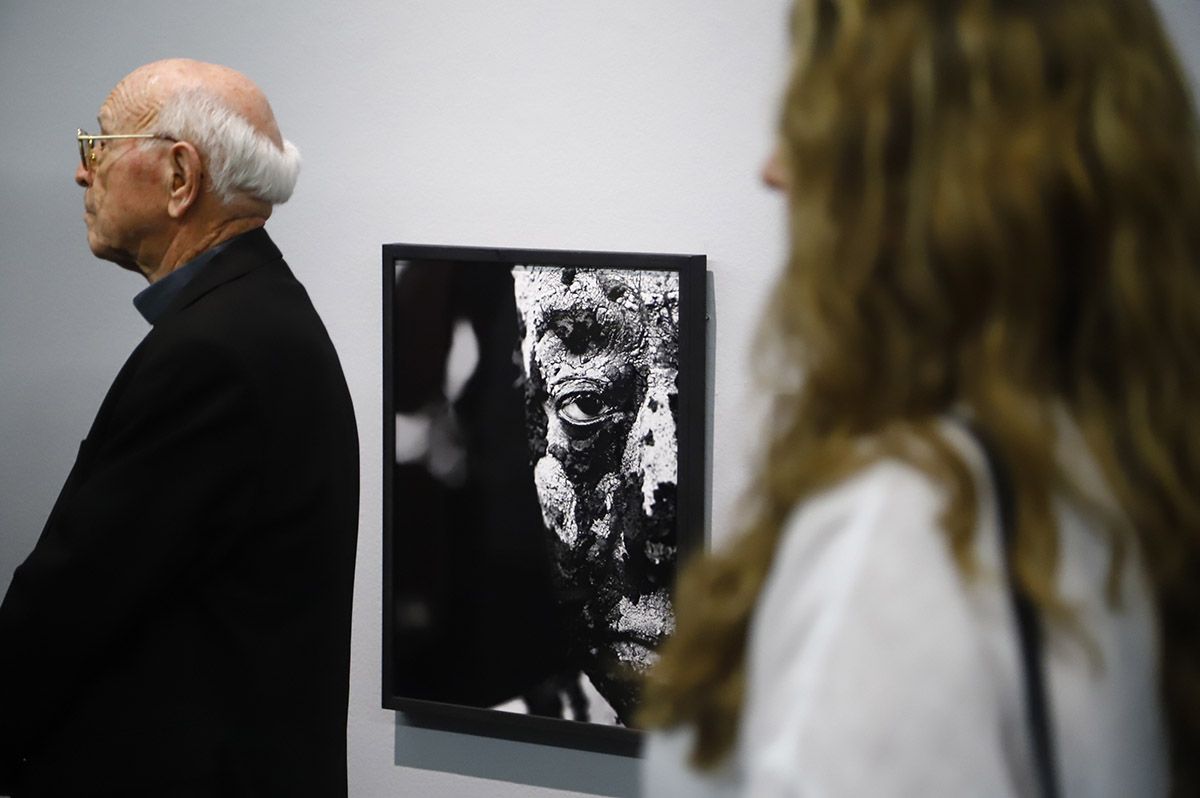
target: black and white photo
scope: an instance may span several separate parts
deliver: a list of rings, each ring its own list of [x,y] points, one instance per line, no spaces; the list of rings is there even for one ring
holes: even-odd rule
[[[698,256],[532,251],[386,245],[385,250],[385,638],[385,706],[465,707],[621,729],[634,727],[639,681],[674,624],[671,590],[681,554],[700,543],[702,517],[704,260]]]

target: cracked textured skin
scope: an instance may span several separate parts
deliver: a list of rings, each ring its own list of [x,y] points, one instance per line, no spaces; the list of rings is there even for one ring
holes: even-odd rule
[[[678,303],[677,273],[517,265],[512,273],[521,334],[519,357],[525,378],[526,416],[537,490],[552,548],[557,586],[571,625],[572,657],[627,724],[637,702],[636,675],[654,662],[656,647],[675,627],[669,592],[676,562]]]

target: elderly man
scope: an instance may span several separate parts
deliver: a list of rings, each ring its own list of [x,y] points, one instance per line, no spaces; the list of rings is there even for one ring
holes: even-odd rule
[[[153,327],[117,374],[34,550],[17,570],[0,610],[0,791],[22,796],[345,796],[345,744],[351,599],[358,510],[358,452],[353,410],[337,355],[309,299],[262,227],[275,205],[289,198],[298,170],[298,153],[280,134],[266,97],[245,76],[221,66],[171,59],[139,68],[119,83],[99,110],[99,134],[79,133],[81,161],[75,180],[83,189],[89,248],[97,256],[142,273],[150,284],[133,302]]]

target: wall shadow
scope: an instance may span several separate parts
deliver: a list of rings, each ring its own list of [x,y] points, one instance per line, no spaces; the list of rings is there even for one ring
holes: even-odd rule
[[[639,772],[641,760],[636,758],[534,744],[419,727],[408,723],[403,713],[396,712],[394,765],[553,789],[567,790],[615,798],[640,798]]]

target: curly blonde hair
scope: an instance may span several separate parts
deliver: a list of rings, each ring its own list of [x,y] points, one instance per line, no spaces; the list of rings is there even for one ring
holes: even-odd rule
[[[1056,494],[1082,498],[1055,460],[1055,413],[1065,410],[1081,430],[1132,527],[1112,524],[1111,590],[1124,547],[1139,546],[1154,588],[1162,631],[1161,671],[1177,794],[1198,794],[1200,783],[1190,754],[1200,749],[1200,143],[1189,92],[1149,0],[799,0],[793,15],[794,66],[781,114],[781,146],[790,186],[791,250],[763,336],[764,372],[789,377],[775,382],[773,423],[753,493],[749,524],[732,549],[691,564],[677,585],[678,630],[647,681],[641,720],[647,726],[693,725],[697,732],[693,761],[702,766],[718,763],[734,742],[742,698],[747,629],[787,516],[798,503],[884,454],[906,458],[948,488],[942,523],[951,552],[968,577],[977,498],[968,467],[936,431],[937,418],[964,406],[990,435],[1013,476],[1018,508],[1015,560],[1018,580],[1050,619],[1070,620],[1054,589],[1059,547],[1051,503]]]

